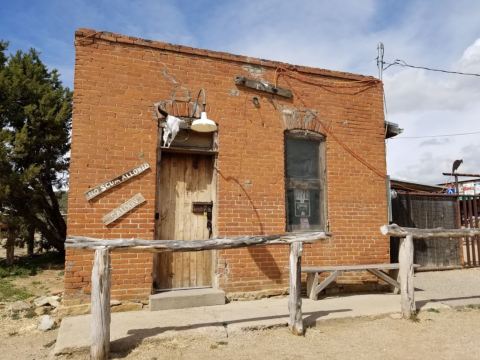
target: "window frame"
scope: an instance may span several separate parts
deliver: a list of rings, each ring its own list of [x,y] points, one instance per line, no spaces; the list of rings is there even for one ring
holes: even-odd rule
[[[327,166],[326,161],[326,137],[322,134],[307,130],[293,129],[284,132],[284,162],[285,200],[285,228],[287,232],[303,232],[328,231],[327,197],[327,175],[326,170]],[[318,186],[319,192],[319,209],[320,215],[318,228],[314,229],[292,229],[292,225],[289,224],[289,212],[288,191],[295,188],[292,183],[300,184],[308,188],[312,180],[305,180],[290,178],[287,175],[287,139],[291,139],[311,141],[318,143],[318,182],[315,180],[315,187]]]

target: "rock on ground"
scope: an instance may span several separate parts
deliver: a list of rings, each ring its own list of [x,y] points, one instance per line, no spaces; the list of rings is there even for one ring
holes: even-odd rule
[[[27,310],[31,308],[31,305],[28,303],[24,301],[15,301],[8,306],[8,310],[12,311],[13,312],[18,312]]]
[[[34,302],[35,306],[39,307],[41,306],[45,306],[49,305],[55,307],[55,308],[59,306],[59,300],[60,300],[59,296],[43,296],[34,300]]]
[[[53,329],[55,325],[55,321],[54,320],[51,316],[47,315],[44,315],[40,317],[40,321],[38,326],[37,329],[43,331],[47,331]]]

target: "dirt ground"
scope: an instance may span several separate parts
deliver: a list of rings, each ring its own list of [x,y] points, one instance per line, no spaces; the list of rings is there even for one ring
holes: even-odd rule
[[[143,359],[147,360],[178,359],[271,359],[279,360],[302,359],[333,359],[337,360],[350,359],[366,360],[379,359],[412,359],[433,360],[449,359],[476,360],[480,359],[480,346],[478,342],[478,326],[480,319],[480,308],[466,308],[459,309],[427,311],[419,314],[417,321],[408,321],[389,317],[333,320],[323,323],[320,327],[309,329],[304,337],[297,337],[290,334],[286,328],[252,331],[235,334],[225,340],[217,341],[211,338],[178,338],[155,343],[145,343],[129,353],[111,354],[113,359]],[[76,355],[61,359],[81,360],[88,359],[88,355]]]
[[[220,341],[210,338],[185,338],[181,337],[156,343],[145,343],[129,353],[111,354],[113,359],[143,359],[147,360],[176,359],[271,359],[277,360],[298,359],[369,359],[413,359],[434,360],[459,358],[463,360],[480,359],[480,346],[478,342],[478,325],[480,321],[480,308],[465,308],[453,310],[429,311],[420,314],[417,322],[386,317],[373,319],[365,318],[334,320],[323,323],[320,327],[309,329],[304,337],[297,337],[290,334],[286,328],[244,332],[232,335],[228,339]],[[1,358],[6,360],[41,359],[49,359],[56,335],[56,330],[44,333],[28,328],[29,322],[24,319],[11,321],[10,329],[18,329],[18,334],[8,334],[2,329],[0,339]],[[58,360],[85,360],[89,358],[87,354],[77,354],[58,358]]]
[[[3,308],[0,312],[0,359],[5,360],[31,360],[48,359],[53,349],[57,335],[58,329],[43,332],[36,330],[38,322],[38,318],[22,318],[18,319],[12,318]]]
[[[20,275],[0,277],[1,290],[5,290],[8,284],[9,295],[13,299],[1,299],[8,294],[0,291],[0,359],[4,360],[13,359],[17,360],[30,359],[47,359],[53,348],[57,335],[58,329],[43,332],[36,329],[39,322],[39,317],[31,311],[15,312],[10,311],[9,307],[14,301],[19,300],[30,302],[37,297],[57,294],[61,295],[63,291],[63,266],[58,260],[50,262],[51,258],[49,254],[37,256],[32,262],[26,260],[26,249],[15,248],[16,262],[15,267]],[[0,246],[0,270],[7,269],[2,262],[5,258],[5,249]]]
[[[449,359],[476,360],[480,359],[480,344],[478,340],[480,317],[480,306],[476,305],[461,308],[424,311],[419,314],[417,321],[407,321],[391,317],[346,319],[326,321],[316,328],[308,329],[304,337],[297,337],[290,334],[286,328],[282,328],[236,333],[221,341],[206,337],[187,338],[180,335],[176,338],[159,342],[146,342],[128,353],[111,354],[113,359],[144,359],[148,360],[163,359],[280,359],[360,359],[421,359],[426,360]],[[10,301],[2,301],[0,305],[0,360],[28,360],[53,359],[52,353],[58,329],[42,332],[36,329],[39,319],[35,314],[28,313],[14,314],[8,310]],[[32,296],[28,300],[38,296],[56,293],[63,288],[63,271],[57,265],[43,266],[34,276],[17,276],[0,279],[0,281],[8,281]],[[88,354],[76,354],[57,358],[57,360],[78,360],[89,359]]]
[[[46,359],[53,348],[57,335],[58,329],[51,330],[46,332],[36,330],[39,320],[39,318],[33,314],[22,314],[16,315],[8,310],[9,302],[0,303],[0,359],[14,359],[18,360],[29,359]],[[45,270],[38,274],[24,278],[16,278],[11,281],[14,285],[27,291],[33,296],[30,299],[45,295],[57,294],[59,289],[63,288],[63,274],[57,270]]]

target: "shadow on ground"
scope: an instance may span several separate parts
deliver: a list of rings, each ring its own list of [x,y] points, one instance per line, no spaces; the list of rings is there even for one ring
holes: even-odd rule
[[[417,308],[421,308],[428,303],[436,302],[441,303],[443,303],[451,301],[456,301],[467,300],[478,299],[480,304],[480,295],[474,295],[472,296],[457,297],[439,298],[433,298],[425,300],[420,300],[415,302]],[[465,304],[472,304],[469,302]],[[444,305],[449,305],[448,303]]]
[[[285,318],[285,322],[274,324],[270,327],[276,327],[287,326],[288,314],[283,314],[281,315],[268,316],[260,317],[240,319],[223,322],[212,322],[181,326],[159,327],[144,329],[133,329],[128,331],[129,336],[116,340],[111,342],[111,351],[115,353],[115,358],[124,358],[137,346],[147,339],[169,331],[182,331],[203,328],[210,328],[223,327],[228,334],[228,326],[234,324],[259,321],[281,319]],[[344,312],[352,311],[352,309],[341,309],[337,310],[331,311],[304,312],[304,325],[307,327],[314,325],[316,320],[331,313]],[[246,328],[254,329],[267,328],[270,326],[261,326],[255,327],[254,325]]]

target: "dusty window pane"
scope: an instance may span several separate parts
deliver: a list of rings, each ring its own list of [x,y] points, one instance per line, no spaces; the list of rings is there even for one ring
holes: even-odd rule
[[[287,169],[287,178],[308,179],[318,178],[318,169],[319,161],[318,157],[319,147],[319,142],[299,139],[287,138],[286,141]]]
[[[287,231],[310,230],[323,230],[325,224],[323,220],[324,215],[322,212],[324,208],[323,203],[324,191],[320,177],[320,141],[305,139],[286,137],[286,173]]]

